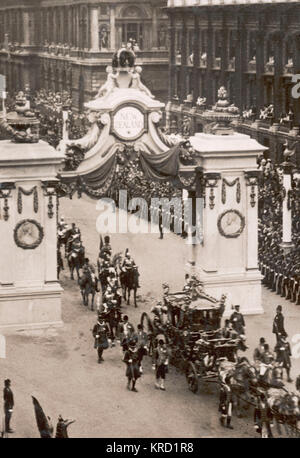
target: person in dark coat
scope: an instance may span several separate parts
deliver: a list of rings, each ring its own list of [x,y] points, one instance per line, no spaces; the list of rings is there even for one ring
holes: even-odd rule
[[[273,321],[273,328],[272,332],[276,335],[276,338],[277,344],[280,339],[281,336],[287,336],[287,334],[284,327],[284,317],[282,313],[282,306],[280,305],[278,305],[276,310],[276,314]]]
[[[166,345],[163,339],[160,339],[156,348],[153,355],[153,364],[156,371],[156,379],[155,388],[165,391],[165,386],[164,386],[166,374],[168,371],[169,357],[169,353]]]
[[[104,361],[102,355],[104,350],[108,348],[109,346],[108,337],[109,333],[109,329],[107,324],[105,323],[103,314],[99,314],[99,318],[97,323],[96,324],[93,329],[93,335],[95,339],[94,346],[95,349],[97,349],[98,355],[98,362],[99,364]]]
[[[232,407],[232,397],[231,382],[231,378],[228,374],[221,386],[220,390],[219,407],[219,412],[221,413],[220,422],[223,427],[226,427],[233,430],[233,426],[231,425]]]
[[[126,371],[126,376],[128,380],[127,389],[137,393],[137,389],[135,387],[137,379],[141,376],[139,361],[139,356],[135,340],[131,340],[128,345],[128,348],[125,352],[123,362],[125,362],[127,366]],[[131,383],[132,383],[132,387],[130,388]]]
[[[122,320],[119,324],[118,333],[120,337],[120,343],[124,352],[128,349],[128,344],[131,339],[133,336],[135,331],[134,326],[130,323],[127,315],[124,315]]]
[[[143,326],[139,323],[137,326],[137,331],[133,338],[135,341],[137,345],[138,354],[139,358],[140,372],[142,373],[143,371],[142,366],[142,362],[143,358],[147,353],[148,336],[146,332],[143,330]]]
[[[245,335],[245,331],[244,326],[245,328],[245,323],[243,315],[240,312],[240,307],[239,305],[235,305],[235,310],[230,317],[230,321],[232,324],[233,329],[241,336],[241,335]]]
[[[4,403],[5,423],[5,432],[10,433],[15,432],[11,429],[10,425],[10,421],[12,416],[14,404],[14,398],[13,393],[10,387],[12,382],[8,379],[7,378],[4,382],[4,386],[3,395]]]
[[[288,383],[293,381],[290,376],[291,362],[290,355],[291,357],[291,350],[289,342],[286,340],[286,336],[282,335],[280,339],[278,341],[276,345],[274,350],[275,350],[277,356],[276,361],[282,365],[282,368],[286,369],[287,375],[287,379]]]
[[[273,417],[271,410],[268,405],[266,399],[265,394],[262,393],[257,399],[256,406],[254,412],[254,418],[255,428],[258,433],[263,437],[271,438],[273,437],[271,429],[271,425]]]

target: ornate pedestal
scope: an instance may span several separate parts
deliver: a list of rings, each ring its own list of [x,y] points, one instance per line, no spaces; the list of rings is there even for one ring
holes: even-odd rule
[[[0,266],[0,331],[31,329],[62,325],[61,316],[61,297],[62,289],[57,280],[57,262],[56,235],[57,229],[56,194],[55,190],[57,170],[64,156],[42,140],[37,143],[15,143],[8,140],[0,141],[0,245],[1,249]]]
[[[200,133],[189,139],[198,154],[198,169],[199,178],[202,182],[202,189],[205,199],[203,219],[203,245],[196,245],[196,263],[199,273],[199,277],[204,284],[205,292],[219,298],[224,292],[227,296],[225,315],[231,313],[231,305],[239,304],[243,314],[254,314],[263,313],[261,302],[261,277],[258,267],[257,253],[258,245],[257,235],[258,215],[258,194],[257,182],[258,174],[256,160],[258,154],[262,152],[265,148],[246,135],[235,133],[227,135],[216,135]]]

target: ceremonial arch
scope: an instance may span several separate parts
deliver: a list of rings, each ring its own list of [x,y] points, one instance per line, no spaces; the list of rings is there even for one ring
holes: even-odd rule
[[[127,48],[123,48],[114,55],[111,67],[107,67],[107,81],[99,90],[95,100],[85,104],[91,125],[89,131],[82,139],[74,141],[65,139],[59,145],[58,150],[64,153],[66,168],[60,173],[61,189],[64,194],[71,196],[77,191],[80,196],[83,192],[94,198],[106,197],[119,164],[133,157],[138,158],[143,173],[149,180],[168,181],[180,189],[185,189],[193,202],[200,197],[204,202],[201,219],[203,223],[201,244],[193,243],[189,246],[189,268],[199,275],[207,291],[214,295],[227,294],[227,314],[232,304],[239,303],[244,314],[262,313],[261,298],[261,276],[258,269],[257,254],[257,202],[259,174],[256,163],[257,156],[266,149],[250,137],[233,131],[231,125],[238,118],[238,109],[228,103],[226,90],[222,87],[218,93],[219,100],[213,108],[205,113],[206,120],[213,127],[209,133],[201,133],[190,137],[188,129],[182,137],[167,134],[159,127],[165,105],[157,101],[141,80],[142,69],[135,65],[135,55]],[[197,215],[193,214],[192,225],[197,226]],[[77,154],[78,160],[73,161]]]

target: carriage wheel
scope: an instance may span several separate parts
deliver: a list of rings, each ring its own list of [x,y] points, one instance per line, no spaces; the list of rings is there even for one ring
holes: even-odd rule
[[[189,389],[191,391],[194,393],[197,393],[198,389],[198,375],[195,366],[192,362],[189,362],[186,372],[186,377]]]

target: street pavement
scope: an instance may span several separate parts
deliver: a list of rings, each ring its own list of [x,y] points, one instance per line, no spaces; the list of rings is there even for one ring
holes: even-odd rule
[[[71,280],[67,269],[62,272],[61,279],[64,290],[62,301],[62,310],[64,325],[62,329],[30,332],[21,331],[16,335],[7,335],[7,358],[0,360],[0,373],[3,380],[10,377],[15,398],[15,408],[11,424],[16,432],[10,437],[40,437],[35,421],[31,395],[35,396],[55,424],[59,414],[76,422],[69,427],[70,437],[104,437],[119,438],[143,437],[164,438],[237,437],[256,437],[251,412],[243,419],[233,418],[234,431],[223,429],[219,423],[217,386],[209,385],[195,395],[188,390],[184,375],[178,372],[171,366],[166,382],[166,391],[155,390],[151,361],[145,358],[144,373],[137,383],[138,393],[129,392],[126,388],[125,365],[122,361],[122,353],[119,346],[104,351],[104,364],[97,364],[97,354],[93,347],[92,328],[96,321],[96,314],[83,306],[77,283]],[[163,240],[159,240],[159,234],[111,234],[112,253],[123,252],[128,248],[139,268],[141,287],[138,292],[138,307],[124,306],[123,312],[127,313],[131,322],[136,326],[143,311],[149,311],[152,306],[162,295],[161,283],[167,281],[171,290],[181,290],[184,282],[184,266],[187,259],[187,247],[181,238],[173,234],[166,234]],[[259,337],[264,336],[271,347],[276,343],[272,331],[272,322],[277,304],[282,304],[289,339],[299,333],[299,307],[285,300],[263,288],[263,303],[265,314],[246,317],[247,344],[251,347],[245,354],[251,358]],[[99,212],[96,208],[96,202],[85,197],[81,199],[60,199],[60,215],[64,215],[68,223],[75,222],[81,229],[83,242],[90,261],[96,263],[99,247],[99,235],[96,230],[96,220]],[[299,358],[292,358],[292,378],[300,373]]]

